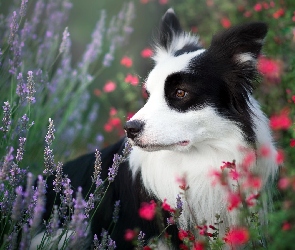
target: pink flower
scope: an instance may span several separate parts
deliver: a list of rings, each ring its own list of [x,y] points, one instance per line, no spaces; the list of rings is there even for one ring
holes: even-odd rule
[[[194,244],[193,248],[191,249],[194,250],[205,250],[206,249],[204,243],[200,241],[196,241]]]
[[[153,55],[153,51],[149,48],[146,48],[141,51],[141,56],[144,58],[148,58],[152,56]]]
[[[103,88],[104,92],[109,93],[109,92],[113,92],[116,88],[116,83],[112,82],[113,81],[108,81],[104,86]]]
[[[247,205],[250,206],[254,206],[255,204],[253,200],[257,200],[258,199],[260,195],[258,194],[251,194],[246,200]]]
[[[133,62],[131,58],[126,56],[125,56],[121,59],[121,63],[120,61],[121,65],[122,65],[128,68],[130,68],[132,66]]]
[[[281,150],[280,149],[277,153],[276,157],[276,161],[278,165],[282,165],[284,161],[284,152]]]
[[[138,77],[135,75],[127,74],[126,78],[125,76],[125,81],[126,83],[130,83],[131,85],[136,86],[138,85],[139,81]]]
[[[111,107],[110,110],[109,115],[111,116],[115,116],[117,114],[117,110],[113,107]]]
[[[289,112],[285,110],[282,110],[280,114],[271,116],[270,119],[270,127],[274,130],[287,130],[292,124],[292,122],[290,118],[289,117]]]
[[[136,236],[136,232],[134,230],[128,229],[125,231],[124,238],[126,241],[132,241]]]
[[[95,90],[93,91],[95,96],[99,96],[98,97],[102,94],[101,90],[97,89],[93,89]]]
[[[265,76],[268,79],[272,81],[278,81],[280,80],[281,70],[281,63],[278,61],[264,57],[259,57],[258,60],[257,68],[259,72]]]
[[[228,195],[228,210],[231,211],[236,208],[241,204],[241,199],[240,194],[232,192],[231,191]]]
[[[290,141],[290,147],[295,147],[295,139],[293,138],[291,138]]]
[[[227,17],[223,17],[220,22],[221,22],[221,24],[224,28],[228,28],[231,27],[231,22]]]
[[[260,12],[262,9],[262,4],[260,3],[256,3],[254,7],[254,9],[256,12]]]
[[[143,202],[141,205],[140,209],[139,210],[139,216],[144,219],[147,220],[153,220],[154,217],[156,213],[156,204],[153,200],[149,203]]]
[[[171,208],[171,207],[166,201],[168,200],[166,199],[165,198],[162,204],[162,209],[169,212],[174,213],[175,211],[175,209]]]
[[[289,178],[285,177],[282,177],[278,182],[278,187],[282,190],[283,190],[287,189],[290,183],[290,182]]]
[[[230,229],[230,230],[226,235],[224,238],[224,240],[227,244],[235,246],[242,245],[246,243],[249,239],[249,233],[247,229],[245,228],[232,228],[234,229]]]
[[[162,5],[164,5],[168,3],[168,0],[159,0],[159,3]]]
[[[287,231],[291,229],[292,227],[291,223],[287,222],[284,222],[282,226],[282,230],[285,231]]]
[[[273,16],[276,20],[277,19],[281,17],[284,16],[285,12],[286,11],[282,8],[278,9],[274,14],[273,12]]]
[[[111,132],[113,129],[112,125],[108,123],[107,122],[104,126],[104,130],[107,132]]]
[[[263,157],[269,157],[271,152],[269,147],[265,145],[264,145],[260,147],[259,150],[259,154]]]

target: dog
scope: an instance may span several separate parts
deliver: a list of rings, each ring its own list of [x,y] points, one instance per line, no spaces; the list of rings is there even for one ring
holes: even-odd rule
[[[142,202],[165,201],[172,207],[176,207],[176,197],[182,192],[176,179],[185,177],[188,188],[188,199],[183,201],[183,210],[178,223],[167,228],[167,233],[171,235],[172,246],[168,247],[163,244],[158,249],[178,249],[181,242],[177,235],[178,228],[189,229],[195,226],[194,219],[199,223],[205,222],[214,225],[216,213],[222,217],[224,229],[237,223],[237,215],[227,211],[225,192],[222,188],[212,185],[212,181],[208,175],[210,170],[218,169],[222,163],[235,161],[237,166],[243,162],[246,152],[252,151],[256,156],[251,170],[259,172],[265,189],[275,176],[277,171],[276,150],[266,116],[262,112],[258,103],[252,95],[253,84],[257,77],[256,63],[261,51],[268,27],[263,23],[257,22],[244,24],[230,28],[215,35],[208,49],[202,47],[197,36],[184,32],[173,10],[169,9],[162,18],[159,29],[159,34],[155,44],[153,58],[155,65],[147,77],[145,85],[149,97],[146,103],[126,124],[124,128],[128,137],[101,151],[102,167],[101,177],[105,180],[108,176],[108,170],[112,164],[114,154],[121,153],[126,139],[132,144],[133,148],[127,161],[120,165],[117,176],[105,195],[91,222],[90,235],[101,235],[102,229],[108,229],[111,224],[114,205],[117,200],[121,201],[118,223],[109,230],[111,238],[116,242],[117,249],[133,249],[132,243],[124,239],[125,230],[137,228],[144,232],[146,242],[161,234],[161,228],[157,220],[146,220],[140,217],[138,212]],[[71,184],[74,189],[82,187],[84,197],[89,193],[94,166],[95,157],[92,153],[65,164],[63,171],[71,180]],[[46,211],[44,217],[47,221],[52,210],[55,194],[52,190],[53,178],[48,178]],[[271,155],[265,158],[259,156],[258,149],[266,145]],[[163,214],[164,223],[169,214]]]

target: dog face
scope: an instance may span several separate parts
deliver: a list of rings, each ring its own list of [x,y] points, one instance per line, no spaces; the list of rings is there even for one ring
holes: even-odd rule
[[[256,61],[261,49],[263,41],[267,31],[266,25],[262,23],[251,23],[234,27],[214,36],[209,48],[205,50],[200,46],[198,38],[183,31],[172,9],[169,9],[162,19],[158,41],[155,47],[155,67],[150,73],[146,81],[146,89],[149,94],[149,98],[145,106],[136,113],[131,120],[126,123],[125,129],[128,137],[133,141],[134,145],[138,146],[147,151],[162,150],[172,150],[185,151],[202,146],[211,144],[216,146],[217,142],[224,136],[238,138],[248,143],[255,143],[255,135],[251,109],[250,97],[252,90],[252,83],[257,76]]]

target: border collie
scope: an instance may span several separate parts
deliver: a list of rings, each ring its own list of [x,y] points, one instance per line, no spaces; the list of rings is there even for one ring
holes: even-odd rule
[[[121,201],[119,218],[115,227],[109,230],[112,239],[116,241],[117,249],[133,249],[132,243],[123,240],[126,229],[140,228],[144,233],[147,241],[160,234],[160,227],[156,220],[147,221],[139,217],[138,211],[142,202],[166,200],[172,207],[176,207],[176,198],[181,190],[175,178],[186,176],[188,200],[184,201],[183,209],[178,225],[170,226],[167,231],[172,235],[172,241],[176,250],[180,241],[177,236],[177,228],[188,229],[193,226],[193,218],[197,218],[199,224],[205,221],[209,224],[215,223],[215,215],[219,214],[224,221],[222,225],[224,228],[237,223],[237,215],[227,211],[225,190],[217,186],[212,187],[212,181],[208,175],[210,170],[219,169],[223,162],[235,160],[237,166],[242,163],[246,152],[252,152],[257,156],[251,169],[260,173],[265,188],[274,176],[277,168],[275,159],[276,151],[268,124],[268,120],[262,112],[258,103],[252,96],[253,83],[257,78],[256,62],[261,50],[267,31],[266,24],[259,22],[250,23],[230,28],[214,36],[208,49],[204,49],[196,36],[183,31],[173,10],[169,9],[163,17],[160,25],[158,40],[155,45],[154,56],[155,65],[147,77],[145,85],[149,97],[146,103],[125,125],[126,134],[133,147],[129,160],[120,165],[118,174],[108,190],[91,223],[90,235],[100,235],[103,228],[108,229],[111,224],[114,205],[117,200]],[[88,193],[91,186],[91,177],[94,171],[95,154],[89,154],[66,164],[63,171],[70,179],[74,189],[82,187],[84,196]],[[125,138],[114,145],[102,150],[102,179],[106,179],[114,154],[122,152]],[[55,194],[52,190],[52,179],[49,178],[45,219],[49,218],[49,213],[52,209]],[[260,157],[257,151],[262,146],[268,146],[271,156],[266,158]]]

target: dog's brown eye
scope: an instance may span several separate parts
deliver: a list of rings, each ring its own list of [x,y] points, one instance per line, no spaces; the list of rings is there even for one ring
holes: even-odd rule
[[[177,89],[175,94],[177,98],[182,98],[186,96],[187,92],[181,89]]]

